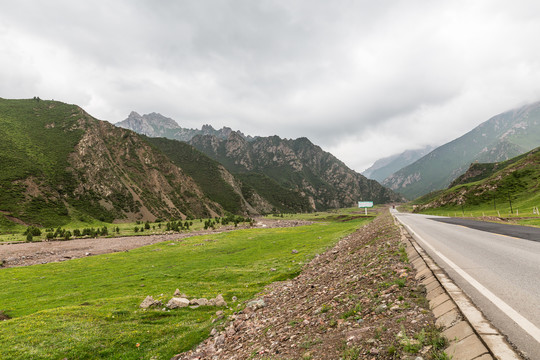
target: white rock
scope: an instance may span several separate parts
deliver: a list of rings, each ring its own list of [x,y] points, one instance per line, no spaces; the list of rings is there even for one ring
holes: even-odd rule
[[[218,306],[227,306],[227,304],[222,295],[220,293],[215,299],[215,305]]]
[[[188,299],[184,298],[177,297],[173,297],[167,304],[166,307],[170,309],[180,308],[189,306],[190,302]]]

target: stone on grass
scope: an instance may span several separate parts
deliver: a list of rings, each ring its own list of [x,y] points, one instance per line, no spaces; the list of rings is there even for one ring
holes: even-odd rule
[[[188,299],[179,297],[174,297],[167,303],[166,307],[169,309],[181,308],[186,307],[190,304],[190,301]]]
[[[160,307],[162,306],[162,302],[158,300],[154,300],[152,296],[147,296],[140,305],[140,308],[146,309],[152,307]]]
[[[227,303],[223,297],[223,295],[219,294],[220,295],[216,296],[216,306],[227,306]]]
[[[190,300],[189,304],[191,305],[202,306],[206,306],[210,303],[209,302],[206,298],[200,298],[198,299],[194,299]]]

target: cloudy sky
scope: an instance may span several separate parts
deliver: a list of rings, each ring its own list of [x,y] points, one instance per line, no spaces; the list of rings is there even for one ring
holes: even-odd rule
[[[307,137],[358,171],[362,171],[378,158],[418,147],[442,144],[459,136],[496,114],[526,103],[540,100],[540,1],[459,0],[447,1],[260,0],[108,0],[78,1],[0,0],[0,97],[53,99],[79,105],[96,118],[116,122],[125,119],[132,110],[142,114],[157,112],[174,119],[183,127],[199,128],[205,123],[216,127],[229,126],[252,135],[277,135],[288,138]]]

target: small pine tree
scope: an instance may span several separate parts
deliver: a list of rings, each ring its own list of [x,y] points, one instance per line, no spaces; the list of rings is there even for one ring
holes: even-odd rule
[[[31,233],[32,232],[29,232],[26,237],[26,241],[28,242],[32,242],[33,241],[33,237]]]

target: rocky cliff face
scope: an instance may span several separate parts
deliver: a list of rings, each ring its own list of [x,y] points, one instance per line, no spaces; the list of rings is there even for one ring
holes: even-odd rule
[[[166,117],[158,113],[153,113],[141,115],[136,112],[132,111],[126,119],[115,124],[116,126],[132,130],[138,133],[152,137],[164,137],[186,142],[190,141],[194,136],[201,135],[212,135],[224,140],[234,131],[227,127],[217,130],[210,125],[203,125],[201,129],[192,129],[182,128],[175,120]],[[238,133],[248,140],[252,140],[252,136],[246,136],[241,133]]]
[[[2,226],[13,226],[5,221],[56,227],[72,220],[83,221],[97,219],[106,221],[121,220],[147,220],[194,217],[206,217],[224,214],[222,206],[208,198],[197,182],[166,156],[133,131],[116,127],[107,122],[95,119],[76,106],[53,101],[0,99],[0,131],[4,136],[0,148],[0,206]]]
[[[360,200],[372,200],[378,203],[382,203],[401,200],[400,196],[385,188],[373,180],[369,180],[352,170],[332,155],[312,143],[306,137],[293,140],[282,139],[276,136],[268,137],[261,137],[249,142],[237,133],[233,132],[225,141],[213,136],[195,136],[190,143],[196,148],[220,162],[233,173],[257,173],[266,175],[282,186],[298,192],[307,198],[313,211],[331,208],[353,206]]]
[[[98,203],[116,218],[145,219],[153,220],[159,217],[166,219],[176,217],[180,218],[213,215],[223,212],[219,205],[208,200],[195,181],[176,166],[165,156],[151,147],[136,134],[128,130],[118,128],[106,122],[94,120],[87,117],[81,125],[86,131],[69,158],[77,184],[74,194],[77,198]]]

